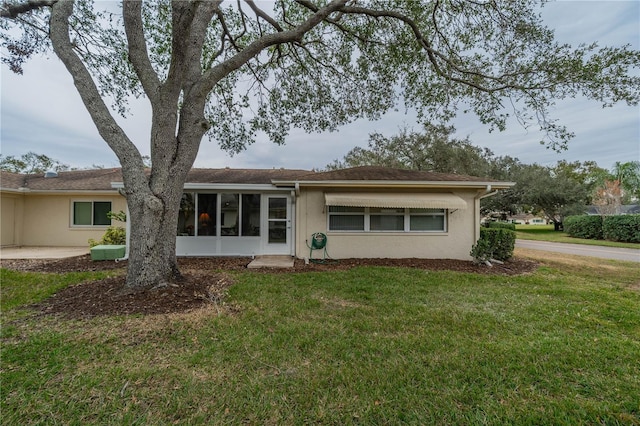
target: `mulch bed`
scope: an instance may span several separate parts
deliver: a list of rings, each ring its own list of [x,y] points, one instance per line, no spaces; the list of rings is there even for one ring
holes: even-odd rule
[[[233,281],[224,271],[246,271],[251,258],[179,258],[178,263],[185,279],[175,285],[134,293],[123,292],[127,262],[117,262],[108,261],[92,262],[89,255],[69,258],[55,259],[0,260],[0,267],[14,270],[54,273],[87,271],[122,270],[124,275],[73,286],[62,290],[44,302],[33,307],[43,314],[59,314],[71,318],[92,318],[98,316],[137,314],[160,314],[184,312],[199,308],[208,304],[220,302]],[[492,267],[477,265],[470,261],[446,259],[351,259],[306,264],[303,260],[296,260],[293,269],[271,269],[249,270],[253,273],[297,273],[301,272],[346,270],[360,266],[387,266],[433,270],[447,270],[472,273],[502,275],[518,275],[532,272],[537,266],[536,262],[514,258],[502,265],[497,264]]]

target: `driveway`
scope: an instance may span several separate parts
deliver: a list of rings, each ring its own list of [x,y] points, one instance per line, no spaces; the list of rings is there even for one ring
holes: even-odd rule
[[[86,246],[82,247],[4,247],[0,248],[0,259],[59,259],[84,255],[89,253],[89,248]]]
[[[519,248],[545,251],[601,258],[627,261],[640,262],[640,249],[635,249],[621,248],[562,243],[547,242],[543,241],[523,240],[518,239],[515,246]]]

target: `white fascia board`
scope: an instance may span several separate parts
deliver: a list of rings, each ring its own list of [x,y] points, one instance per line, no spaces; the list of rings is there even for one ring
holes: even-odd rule
[[[71,195],[75,194],[82,195],[92,195],[96,194],[101,195],[119,195],[118,191],[110,190],[77,190],[73,189],[69,190],[32,190],[28,188],[18,190],[18,192],[22,193],[46,195],[55,195],[59,194],[64,195]]]
[[[188,182],[184,184],[184,190],[211,190],[234,191],[256,191],[260,192],[275,191],[287,191],[293,189],[294,185],[292,183],[289,188],[277,187],[271,184],[232,184],[210,183],[190,183]],[[111,182],[112,187],[119,189],[124,187],[123,182]]]
[[[388,187],[410,187],[414,188],[418,187],[427,188],[464,188],[483,189],[487,187],[491,187],[495,189],[504,189],[514,186],[515,182],[486,182],[464,181],[399,181],[379,180],[375,181],[371,180],[329,181],[277,181],[273,180],[274,185],[292,185],[296,183],[301,186],[318,187],[377,187],[381,188]]]
[[[227,184],[205,183],[187,183],[183,186],[185,190],[212,190],[235,191],[257,191],[261,192],[266,191],[285,191],[293,188],[293,184],[290,188],[280,188],[270,184]]]

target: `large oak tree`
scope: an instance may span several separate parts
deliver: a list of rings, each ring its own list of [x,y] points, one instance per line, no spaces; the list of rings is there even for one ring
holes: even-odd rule
[[[238,151],[252,141],[257,132],[265,132],[274,142],[282,143],[292,125],[310,131],[326,131],[359,118],[375,119],[398,104],[417,110],[420,118],[438,121],[453,117],[460,108],[475,112],[482,121],[502,130],[510,113],[526,123],[535,122],[549,135],[548,144],[558,147],[572,135],[548,115],[555,99],[582,95],[608,105],[621,101],[635,106],[640,98],[639,53],[627,47],[601,48],[594,44],[575,47],[556,43],[553,33],[540,21],[539,6],[528,0],[482,1],[442,0],[278,0],[268,3],[240,0],[236,2],[208,1],[124,1],[118,11],[102,10],[88,0],[5,1],[1,10],[3,61],[14,71],[21,72],[24,59],[52,48],[73,78],[76,87],[99,132],[118,157],[122,168],[132,230],[127,286],[135,290],[168,282],[178,275],[175,252],[177,220],[183,185],[206,133],[228,151]],[[148,174],[138,149],[114,119],[108,101],[120,112],[126,111],[126,96],[145,94],[153,109],[150,136],[152,168]]]

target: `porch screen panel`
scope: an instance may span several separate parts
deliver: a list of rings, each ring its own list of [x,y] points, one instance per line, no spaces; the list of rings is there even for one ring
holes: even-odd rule
[[[242,236],[260,236],[260,202],[261,198],[260,194],[242,194]]]
[[[197,199],[198,218],[197,227],[197,236],[216,236],[216,224],[217,202],[217,194],[205,194],[199,193]]]
[[[196,197],[194,193],[183,193],[180,204],[177,234],[179,236],[194,236],[195,232],[195,201]]]
[[[222,193],[221,196],[221,236],[239,236],[239,194]]]

